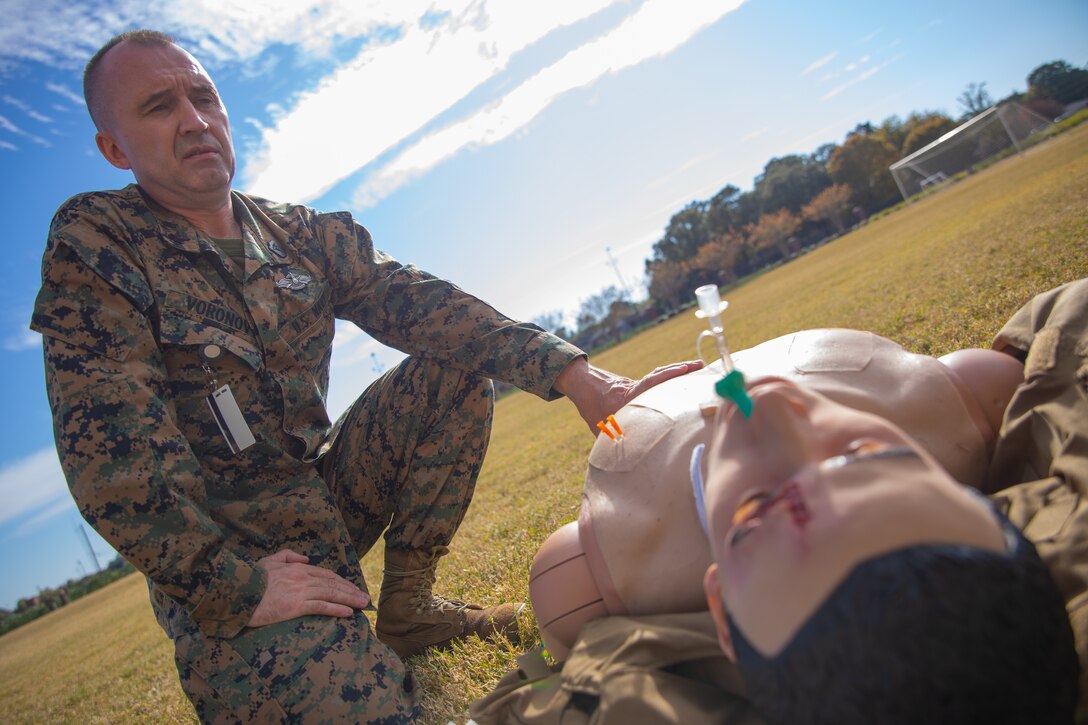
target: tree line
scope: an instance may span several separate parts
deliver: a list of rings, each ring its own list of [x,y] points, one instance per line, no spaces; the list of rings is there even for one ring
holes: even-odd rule
[[[14,611],[0,608],[0,635],[19,627],[90,593],[136,570],[131,564],[118,555],[107,565],[106,569],[77,579],[73,579],[57,587],[40,590],[37,595],[22,598],[17,601]]]
[[[620,338],[625,321],[637,314],[650,318],[688,303],[693,289],[705,283],[724,285],[786,259],[804,249],[836,236],[868,217],[901,201],[899,191],[888,167],[900,159],[920,149],[995,104],[984,84],[971,83],[957,99],[963,114],[957,119],[935,111],[913,112],[904,119],[892,115],[877,126],[867,121],[856,125],[840,144],[826,143],[808,154],[793,154],[769,160],[747,192],[729,183],[709,199],[692,201],[672,217],[645,264],[646,286],[654,313],[638,312],[620,289],[612,286],[582,302],[572,330],[567,329],[562,311],[551,312],[534,319],[537,324],[591,350],[609,337]],[[1003,98],[998,103],[1015,101],[1046,118],[1054,119],[1064,112],[1068,104],[1088,97],[1088,69],[1074,67],[1063,60],[1040,65],[1027,76],[1028,91]]]

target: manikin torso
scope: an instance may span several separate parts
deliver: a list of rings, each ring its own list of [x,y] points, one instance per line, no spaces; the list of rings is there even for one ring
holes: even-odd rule
[[[690,480],[692,450],[708,441],[718,407],[726,403],[714,394],[713,385],[723,373],[717,364],[654,387],[620,410],[615,417],[624,434],[615,440],[601,434],[591,452],[579,519],[556,532],[540,549],[531,573],[530,594],[545,643],[554,655],[562,659],[584,621],[599,616],[685,612],[706,609],[701,579],[712,559],[696,513]],[[874,413],[898,425],[932,454],[961,483],[977,486],[984,474],[1004,406],[1023,376],[1019,361],[989,350],[960,351],[941,360],[911,353],[890,341],[870,333],[836,329],[807,331],[781,337],[733,355],[734,364],[749,378],[770,375],[787,378],[854,408]]]

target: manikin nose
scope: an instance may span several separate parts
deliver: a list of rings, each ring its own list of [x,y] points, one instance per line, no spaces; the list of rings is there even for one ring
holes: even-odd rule
[[[780,391],[774,390],[760,395],[749,424],[762,449],[775,458],[768,462],[786,477],[814,462],[815,442],[808,413],[801,403],[788,397]]]

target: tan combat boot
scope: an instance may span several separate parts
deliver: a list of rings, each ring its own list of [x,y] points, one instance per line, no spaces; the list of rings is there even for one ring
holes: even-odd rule
[[[438,559],[449,551],[446,546],[436,546],[431,551],[386,549],[384,574],[380,594],[376,627],[377,637],[404,659],[430,647],[439,647],[474,634],[484,639],[495,633],[502,633],[512,640],[517,640],[517,617],[525,605],[509,603],[487,608],[446,599],[432,594]]]

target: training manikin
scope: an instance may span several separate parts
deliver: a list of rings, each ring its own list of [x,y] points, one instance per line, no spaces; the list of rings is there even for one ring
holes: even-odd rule
[[[558,659],[565,658],[583,622],[599,616],[674,613],[704,610],[707,606],[701,582],[712,556],[699,523],[691,490],[692,451],[708,441],[718,406],[731,404],[714,395],[714,384],[722,375],[721,362],[651,389],[619,411],[591,450],[580,517],[548,537],[538,553],[531,572],[530,595],[546,647]],[[733,364],[747,377],[778,376],[800,383],[848,406],[881,416],[904,429],[961,483],[978,486],[985,472],[1005,406],[1024,375],[1019,361],[992,350],[965,350],[937,359],[907,352],[897,344],[867,332],[835,329],[807,331],[784,336],[732,355]]]

